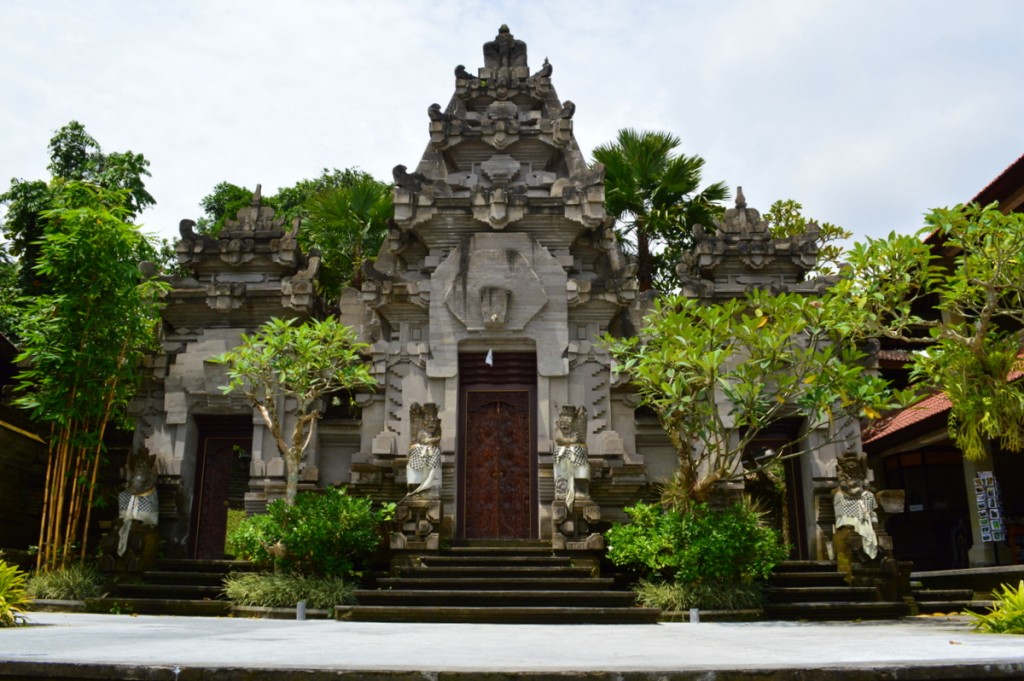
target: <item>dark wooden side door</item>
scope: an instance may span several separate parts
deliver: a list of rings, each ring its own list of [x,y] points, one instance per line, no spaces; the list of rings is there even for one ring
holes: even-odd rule
[[[535,388],[535,356],[530,352],[494,356],[494,366],[483,364],[483,356],[462,357],[466,371],[460,371],[460,433],[458,451],[459,536],[468,539],[527,539],[537,537],[537,516]]]
[[[252,422],[250,417],[237,418],[233,417],[217,419],[209,417],[197,420],[200,429],[197,456],[196,479],[192,510],[189,555],[201,559],[223,559],[228,512],[230,508],[244,508],[244,496],[248,481],[248,466],[252,443]]]

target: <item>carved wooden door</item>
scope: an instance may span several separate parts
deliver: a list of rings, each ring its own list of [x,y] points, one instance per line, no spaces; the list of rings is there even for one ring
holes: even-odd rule
[[[223,559],[229,508],[244,508],[244,494],[248,487],[248,466],[252,443],[251,428],[251,419],[246,418],[243,423],[250,429],[245,433],[231,432],[233,424],[219,432],[211,431],[201,427],[192,511],[189,553],[191,557],[203,559]]]
[[[465,392],[463,404],[464,443],[464,469],[462,477],[463,523],[463,536],[472,539],[530,538],[533,533],[533,461],[532,446],[531,391],[524,389],[493,390],[471,389]]]

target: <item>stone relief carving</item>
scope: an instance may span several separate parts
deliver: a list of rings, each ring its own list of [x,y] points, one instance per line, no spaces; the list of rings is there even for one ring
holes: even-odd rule
[[[555,438],[556,445],[553,456],[553,466],[555,481],[555,500],[564,499],[566,507],[571,512],[577,498],[589,499],[590,466],[588,460],[588,451],[586,442],[588,417],[586,408],[582,406],[563,405],[559,407],[556,422],[557,432]]]

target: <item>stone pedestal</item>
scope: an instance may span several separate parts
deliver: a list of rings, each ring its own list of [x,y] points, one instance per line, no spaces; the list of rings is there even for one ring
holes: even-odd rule
[[[117,520],[111,529],[100,541],[101,554],[98,562],[99,568],[105,572],[126,573],[138,573],[155,568],[160,546],[160,535],[156,526],[148,525],[138,521],[127,521],[132,523],[125,552],[122,556],[117,554],[119,534],[123,521]]]
[[[600,550],[604,548],[603,534],[594,531],[596,523],[601,519],[601,508],[590,499],[577,499],[570,511],[563,500],[552,501],[552,548],[556,550]]]
[[[389,545],[392,550],[411,550],[438,551],[440,542],[440,528],[443,517],[443,509],[441,500],[414,499],[400,502],[396,508],[394,521],[396,528],[391,534]]]

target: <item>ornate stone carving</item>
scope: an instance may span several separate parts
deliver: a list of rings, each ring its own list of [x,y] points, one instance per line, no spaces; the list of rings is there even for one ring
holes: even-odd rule
[[[405,498],[416,498],[439,499],[442,483],[441,451],[440,447],[441,433],[440,421],[436,404],[430,403],[421,404],[414,402],[409,409],[410,419],[411,440],[406,471],[408,486],[418,486]]]
[[[835,521],[833,540],[839,571],[850,573],[854,561],[861,555],[869,559],[874,559],[878,554],[878,541],[875,529],[878,520],[876,512],[877,504],[874,494],[867,489],[865,465],[861,458],[855,454],[847,454],[837,459],[837,474],[839,486],[833,493],[833,506]]]
[[[555,500],[564,500],[568,510],[572,510],[577,497],[584,499],[589,499],[590,468],[586,441],[588,417],[586,407],[581,406],[561,405],[555,424],[558,430],[555,436],[556,445],[553,456],[553,465],[555,481]]]
[[[155,563],[159,541],[157,529],[159,518],[159,500],[156,487],[158,472],[157,456],[150,454],[148,449],[142,447],[129,453],[126,470],[128,480],[125,489],[118,494],[118,519],[110,532],[101,541],[102,560],[101,565],[104,569],[130,571],[146,569]]]
[[[514,38],[507,25],[502,24],[495,39],[484,44],[483,49],[485,68],[523,67],[527,67],[527,47],[525,42]]]

